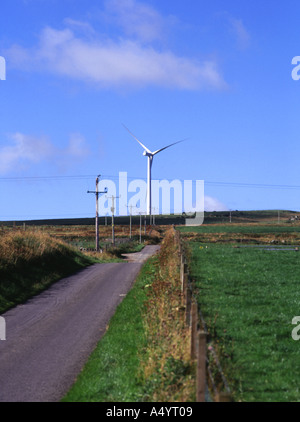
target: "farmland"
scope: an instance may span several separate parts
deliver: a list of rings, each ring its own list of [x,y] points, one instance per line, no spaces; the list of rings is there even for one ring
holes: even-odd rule
[[[300,313],[300,295],[298,284],[300,276],[299,256],[300,236],[300,222],[293,218],[295,213],[289,212],[281,213],[279,221],[277,212],[232,213],[232,223],[226,213],[210,213],[205,215],[204,225],[197,227],[177,226],[187,250],[189,269],[199,307],[209,332],[208,344],[216,350],[234,401],[251,402],[299,401],[298,381],[300,374],[297,363],[300,358],[300,343],[292,338],[292,319]],[[35,294],[58,278],[58,273],[42,287],[37,282],[41,275],[49,274],[59,262],[58,257],[69,263],[68,272],[95,262],[121,261],[123,253],[138,251],[145,244],[162,242],[172,221],[164,219],[165,225],[141,227],[137,224],[132,225],[132,240],[129,239],[129,224],[115,224],[116,245],[112,247],[111,226],[102,224],[99,229],[101,253],[94,252],[95,228],[93,224],[75,223],[29,225],[2,225],[0,232],[2,260],[0,264],[2,286],[9,286],[2,276],[13,275],[21,281],[19,293],[12,290],[5,302],[3,298],[7,291],[1,292],[3,308],[12,306],[16,296],[19,304],[24,299],[24,288],[35,273],[36,279],[25,295]],[[148,263],[141,280],[136,285],[131,296],[123,300],[123,305],[139,309],[145,318],[141,329],[139,319],[127,331],[146,330],[153,346],[149,359],[144,354],[145,343],[142,337],[132,360],[142,357],[137,375],[139,383],[143,377],[143,385],[147,385],[148,392],[133,384],[126,400],[170,400],[171,396],[189,401],[193,399],[192,377],[188,363],[182,357],[186,355],[179,349],[186,343],[180,343],[188,334],[184,332],[177,336],[178,314],[170,316],[173,311],[182,307],[170,301],[170,291],[174,301],[178,300],[178,284],[171,287],[166,283],[180,278],[170,237],[167,244],[168,254],[163,253]],[[169,367],[161,368],[164,362],[177,363],[178,377],[168,385]],[[111,335],[108,329],[106,340],[100,346],[95,365],[103,361],[103,353],[111,359],[110,350],[105,349],[105,343]],[[105,383],[111,380],[101,379],[103,396],[90,392],[94,400],[107,400]],[[89,400],[78,387],[67,400]],[[117,315],[122,329],[124,309],[120,308]],[[139,295],[146,292],[151,293],[147,298],[139,299]],[[164,346],[166,354],[161,355],[163,341],[170,341]],[[121,390],[114,391],[114,401],[120,396]],[[165,327],[168,320],[175,322],[173,327]],[[189,369],[181,380],[181,371]],[[175,386],[179,378],[181,383],[178,390]],[[225,388],[218,380],[218,389]],[[121,385],[128,391],[124,379]],[[116,375],[120,371],[116,365]],[[142,309],[146,305],[146,314]]]
[[[292,339],[292,318],[300,314],[300,294],[298,286],[300,275],[299,255],[298,248],[300,241],[300,226],[298,222],[291,223],[288,218],[280,224],[274,220],[258,219],[254,222],[213,224],[206,224],[196,228],[180,227],[181,235],[189,249],[189,265],[197,300],[207,326],[210,344],[217,350],[220,361],[235,401],[252,402],[288,402],[300,400],[298,380],[300,373],[297,363],[300,358],[300,343]]]
[[[162,231],[152,230],[149,234],[143,232],[140,244],[139,227],[133,227],[131,240],[128,235],[128,227],[119,226],[116,230],[116,239],[114,247],[111,240],[111,228],[104,225],[100,231],[100,242],[101,252],[95,252],[95,227],[88,225],[51,225],[39,226],[28,225],[10,226],[2,225],[0,231],[0,309],[1,313],[12,307],[25,301],[34,295],[39,293],[58,280],[96,262],[121,262],[125,260],[122,254],[136,252],[142,249],[145,244],[157,243],[162,235]]]

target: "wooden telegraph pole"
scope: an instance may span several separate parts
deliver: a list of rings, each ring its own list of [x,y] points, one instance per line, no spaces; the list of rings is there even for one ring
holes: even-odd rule
[[[107,188],[105,188],[105,191],[99,193],[98,186],[100,175],[98,175],[96,179],[96,191],[87,191],[87,193],[94,193],[96,197],[96,209],[95,228],[95,248],[98,253],[99,249],[99,225],[98,221],[99,217],[98,206],[98,200],[99,194],[106,193],[107,193]]]
[[[110,197],[108,197],[112,199],[112,205],[111,209],[112,215],[112,244],[115,245],[115,234],[114,219],[114,215],[115,209],[114,200],[117,198],[119,198],[119,196],[115,196],[113,195]]]
[[[140,213],[140,243],[142,243],[142,213]]]
[[[130,240],[132,237],[132,205],[130,205]]]

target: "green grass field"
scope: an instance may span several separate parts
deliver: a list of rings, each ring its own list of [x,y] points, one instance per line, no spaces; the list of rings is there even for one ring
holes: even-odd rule
[[[223,244],[201,243],[197,242],[189,242],[191,249],[190,269],[198,291],[197,295],[200,307],[206,321],[213,343],[220,353],[223,368],[230,383],[236,401],[254,402],[265,401],[272,402],[291,401],[300,401],[299,385],[300,369],[298,364],[300,357],[300,342],[293,340],[291,334],[293,329],[292,320],[294,316],[300,315],[300,253],[293,250],[266,250],[258,248],[240,248],[233,244]]]
[[[253,224],[244,225],[240,224],[221,224],[215,225],[211,224],[209,225],[205,225],[199,226],[192,228],[187,226],[185,227],[180,227],[180,231],[183,233],[187,233],[191,232],[196,233],[237,233],[244,234],[248,233],[253,234],[268,234],[279,233],[277,234],[286,233],[300,233],[300,226],[292,225],[284,224],[286,225],[272,224],[267,224],[263,225]]]
[[[300,242],[300,226],[298,222],[294,224],[278,224],[258,221],[254,224],[209,224],[198,227],[179,227],[180,231],[190,250],[189,270],[195,282],[197,299],[209,330],[211,341],[218,353],[235,401],[252,402],[282,402],[300,401],[298,382],[300,371],[298,364],[300,357],[300,341],[294,341],[291,335],[294,327],[291,320],[300,313],[300,251],[296,253],[295,248]],[[172,356],[169,351],[179,349],[178,325],[175,324],[175,335],[171,337],[168,324],[178,319],[179,306],[171,301],[170,290],[168,283],[176,269],[175,254],[170,248],[169,254],[151,259],[144,267],[141,275],[134,287],[121,304],[112,320],[108,331],[64,401],[147,401],[159,397],[159,401],[168,400],[170,387],[177,389],[182,375],[185,383],[190,382],[190,374],[181,374],[184,368],[182,353]],[[68,273],[95,262],[95,257],[82,254],[58,240],[67,237],[81,241],[90,240],[93,245],[93,228],[53,227],[50,236],[42,232],[10,233],[3,232],[0,238],[0,312],[44,289],[54,281]],[[147,295],[155,277],[160,281],[155,285],[159,295],[147,297],[150,304],[149,320],[141,322],[141,316]],[[279,246],[294,245],[288,250],[269,250],[258,245]],[[152,315],[161,315],[158,326],[151,326]],[[145,373],[142,378],[137,365],[144,361]],[[170,360],[161,357],[162,347],[171,356]],[[127,252],[128,245],[120,245],[118,253]],[[145,327],[149,324],[151,336],[145,337]],[[189,393],[185,392],[180,397],[190,401]],[[174,269],[164,274],[166,263]],[[103,238],[109,236],[110,228],[103,233]],[[131,244],[132,252],[141,245]],[[170,344],[162,346],[164,340],[171,339]],[[126,230],[120,227],[120,236]],[[167,298],[163,304],[158,299]],[[166,313],[163,307],[168,305]],[[166,366],[160,366],[165,360]],[[151,359],[147,360],[148,353]],[[157,270],[159,275],[153,273]]]

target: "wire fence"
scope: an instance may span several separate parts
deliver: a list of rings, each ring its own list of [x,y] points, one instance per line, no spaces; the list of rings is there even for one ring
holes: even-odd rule
[[[186,254],[184,246],[179,232],[174,229],[175,240],[178,250],[178,255],[180,262],[180,276],[182,296],[182,304],[185,309],[185,320],[187,325],[191,331],[191,358],[196,364],[196,401],[199,402],[213,401],[218,402],[233,402],[232,393],[219,360],[215,349],[210,339],[210,335],[202,313],[198,306],[198,302],[193,283],[189,274]]]

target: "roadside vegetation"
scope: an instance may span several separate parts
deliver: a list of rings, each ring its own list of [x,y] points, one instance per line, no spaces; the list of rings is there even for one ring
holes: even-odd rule
[[[22,303],[31,297],[45,289],[54,282],[83,268],[97,261],[93,258],[84,255],[67,245],[63,242],[52,238],[46,233],[29,231],[24,232],[12,231],[2,232],[0,238],[0,314],[18,304]]]
[[[147,401],[151,402],[194,401],[195,394],[194,368],[190,360],[190,349],[189,330],[185,327],[184,314],[181,304],[181,292],[179,280],[179,261],[174,239],[174,232],[172,228],[167,233],[162,243],[160,252],[155,256],[149,259],[142,269],[132,289],[118,307],[115,314],[111,320],[107,331],[90,357],[75,383],[63,400],[69,402],[112,402]]]
[[[300,370],[296,364],[300,358],[300,345],[291,336],[293,328],[292,319],[300,313],[300,294],[298,286],[300,275],[299,254],[298,249],[300,228],[299,224],[289,227],[283,225],[261,226],[222,225],[208,225],[196,228],[183,228],[182,232],[190,251],[190,272],[194,281],[199,305],[209,332],[210,343],[217,352],[235,401],[252,402],[281,402],[299,401],[299,382]]]
[[[100,244],[103,248],[100,253],[95,251],[95,235],[93,226],[45,226],[37,227],[29,226],[25,228],[21,226],[17,227],[6,227],[2,225],[0,231],[0,313],[4,312],[10,308],[25,301],[44,290],[52,284],[62,278],[72,274],[93,263],[124,262],[124,254],[139,252],[145,244],[156,243],[160,240],[161,233],[157,231],[143,235],[141,243],[135,226],[133,233],[133,238],[129,239],[124,228],[120,226],[116,232],[116,245],[112,246],[108,236],[112,228],[102,227],[102,235]]]
[[[93,252],[94,233],[92,227],[64,227],[47,226],[38,228],[3,228],[0,232],[0,314],[44,290],[58,280],[96,262],[124,262],[124,254],[138,252],[147,244],[156,244],[163,238],[161,251],[145,264],[133,288],[119,306],[109,325],[107,332],[101,341],[64,401],[194,401],[194,368],[190,361],[189,334],[184,321],[184,310],[181,305],[181,292],[179,280],[179,260],[174,240],[174,230],[166,227],[158,227],[143,234],[141,245],[139,234],[139,227],[133,227],[133,238],[129,241],[122,227],[117,234],[115,247],[103,248],[102,253]],[[109,241],[109,227],[101,232],[100,244]]]

